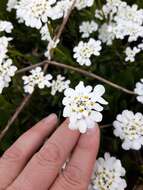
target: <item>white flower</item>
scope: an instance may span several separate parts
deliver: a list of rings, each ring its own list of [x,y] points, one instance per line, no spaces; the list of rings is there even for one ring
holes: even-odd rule
[[[51,89],[51,94],[54,95],[55,95],[58,90],[58,92],[62,92],[66,89],[69,88],[70,80],[65,80],[65,77],[60,75],[57,75],[57,79],[56,80],[52,80]]]
[[[141,50],[143,50],[143,40],[139,45],[138,43],[138,48]]]
[[[52,5],[57,1],[55,0],[20,0],[17,5],[16,7],[17,11],[16,10],[17,17],[20,21],[21,22],[25,22],[26,26],[29,26],[35,28],[40,29],[42,25],[42,23],[46,23],[48,22],[48,18],[51,14],[52,9]]]
[[[10,22],[6,21],[0,21],[0,32],[4,31],[8,33],[12,33],[11,32],[13,28],[13,26]]]
[[[83,21],[79,28],[80,33],[82,33],[82,38],[88,38],[90,35],[92,33],[96,31],[97,31],[98,27],[98,24],[96,22],[92,21],[88,22],[90,21],[85,21],[84,23]]]
[[[47,25],[46,23],[40,30],[41,38],[43,40],[50,41],[51,39],[51,37],[48,26]]]
[[[78,10],[80,10],[87,7],[91,7],[93,5],[94,1],[95,0],[77,0],[75,6]]]
[[[131,48],[131,47],[127,47],[125,51],[126,56],[125,61],[128,62],[126,61],[134,62],[135,61],[135,57],[137,53],[138,54],[141,50],[139,48],[135,47],[132,49]]]
[[[3,60],[7,57],[6,53],[8,52],[8,48],[9,42],[10,40],[11,42],[12,38],[10,38],[3,36],[4,37],[0,37],[0,62],[1,64]]]
[[[8,87],[11,80],[11,76],[12,77],[14,76],[17,69],[16,66],[12,65],[12,61],[11,59],[7,59],[2,61],[4,62],[2,63],[0,63],[0,94],[1,94],[4,87]]]
[[[107,44],[108,45],[112,45],[113,40],[115,39],[115,35],[113,31],[112,30],[113,25],[114,27],[114,23],[110,23],[110,25],[109,25],[105,23],[99,28],[99,37],[98,35],[99,38],[102,42]]]
[[[121,161],[115,157],[111,157],[109,153],[105,153],[103,158],[100,157],[96,162],[95,171],[93,179],[93,189],[96,190],[123,190],[125,189],[127,185],[126,182],[122,177],[125,176],[125,170],[122,166]]]
[[[56,41],[52,39],[51,39],[48,44],[47,49],[47,50],[44,55],[46,55],[44,56],[48,58],[48,60],[51,60],[51,50],[57,47],[57,46],[60,41],[58,38]]]
[[[53,19],[51,20],[55,20],[66,16],[69,9],[72,5],[73,4],[73,0],[60,0],[62,1],[58,1],[56,5],[53,7],[52,6],[52,11],[50,13],[52,14],[48,16],[51,18]]]
[[[134,91],[138,96],[137,97],[137,101],[143,104],[143,79],[141,79],[139,83],[138,81],[136,84],[136,86],[134,90]]]
[[[21,22],[25,22],[26,26],[28,26],[39,29],[45,24],[49,21],[49,18],[53,20],[61,18],[66,16],[69,8],[70,8],[73,2],[74,1],[68,0],[63,0],[59,1],[55,0],[20,0],[15,7],[17,11],[16,12],[17,17],[20,23]]]
[[[48,74],[44,76],[44,72],[42,71],[41,67],[37,67],[37,68],[30,71],[31,74],[28,76],[23,76],[22,78],[24,81],[24,91],[27,93],[32,94],[33,90],[34,92],[34,88],[36,85],[41,89],[43,89],[45,87],[50,87],[51,85],[51,84],[50,80],[52,79],[52,75],[50,74]]]
[[[16,4],[17,6],[18,1],[16,0],[8,0],[7,7],[7,11],[9,11],[9,12],[13,9],[15,9]]]
[[[86,132],[88,128],[92,128],[95,126],[95,122],[100,122],[102,119],[102,114],[100,113],[103,109],[103,107],[99,104],[107,104],[107,103],[102,97],[105,91],[105,88],[101,85],[96,85],[92,92],[92,88],[91,86],[87,86],[85,87],[83,82],[81,82],[74,88],[76,89],[69,88],[65,90],[64,94],[65,96],[63,100],[63,104],[65,107],[63,112],[63,116],[65,117],[69,117],[70,122],[69,124],[69,128],[75,130],[73,129],[78,129],[81,133],[85,133]]]
[[[73,52],[74,50],[74,54],[73,56],[77,61],[80,65],[84,65],[89,66],[91,65],[90,57],[93,55],[98,56],[100,55],[100,50],[102,49],[101,45],[101,41],[97,40],[97,41],[92,38],[90,38],[88,42],[86,42],[80,41],[78,45],[79,46],[74,47]]]
[[[135,4],[131,6],[126,3],[126,2],[118,0],[107,0],[107,3],[102,7],[102,11],[98,10],[96,10],[95,15],[96,18],[102,19],[105,17],[109,22],[108,21],[109,25],[112,23],[113,23],[112,30],[112,34],[113,32],[116,38],[117,39],[123,39],[126,37],[128,37],[128,42],[136,41],[138,38],[139,37],[143,37],[143,9],[138,9],[138,6]]]
[[[143,144],[143,115],[140,113],[136,113],[135,115],[132,111],[126,110],[124,110],[121,114],[117,115],[116,119],[117,120],[113,122],[114,129],[115,127],[114,132],[115,136],[116,136],[120,137],[123,141],[122,148],[126,150],[132,149],[139,150]]]

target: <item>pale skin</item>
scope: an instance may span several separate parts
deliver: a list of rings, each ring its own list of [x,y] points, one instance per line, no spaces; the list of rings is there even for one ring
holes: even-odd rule
[[[55,114],[50,115],[39,122],[33,127],[21,136],[3,155],[0,159],[0,190],[87,190],[95,163],[99,147],[100,132],[98,126],[90,130],[86,133],[81,135],[78,131],[68,129],[68,120],[66,120],[55,130],[57,126],[57,118]],[[63,165],[68,158],[70,158],[64,170],[61,169]],[[48,139],[48,137],[52,132],[52,134]]]

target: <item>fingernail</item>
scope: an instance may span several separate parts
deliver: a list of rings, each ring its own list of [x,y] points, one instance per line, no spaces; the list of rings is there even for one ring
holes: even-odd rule
[[[98,124],[96,124],[95,127],[88,129],[87,133],[85,134],[91,135],[96,133],[98,129]]]
[[[51,122],[57,122],[58,119],[56,114],[53,113],[51,114],[47,117],[46,117],[44,121],[46,123],[44,124]]]

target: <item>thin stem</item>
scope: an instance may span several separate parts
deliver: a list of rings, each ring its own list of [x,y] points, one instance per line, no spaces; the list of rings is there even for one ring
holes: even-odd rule
[[[31,95],[29,95],[25,97],[24,98],[21,103],[17,108],[15,112],[9,120],[7,124],[1,132],[0,135],[0,142],[2,139],[5,135],[9,129],[10,127],[19,115],[20,113],[28,102],[31,97]]]
[[[111,124],[105,124],[100,126],[101,129],[111,127],[113,125]]]
[[[47,60],[44,61],[39,63],[35,65],[30,66],[19,70],[18,72],[17,70],[17,74],[22,73],[26,71],[30,70],[38,66],[41,66],[47,63],[50,65],[52,65],[63,68],[68,69],[74,71],[75,71],[84,75],[98,80],[115,88],[129,94],[135,95],[135,92],[127,89],[123,87],[108,80],[98,75],[92,73],[88,71],[75,67],[61,63],[54,61],[45,61]]]

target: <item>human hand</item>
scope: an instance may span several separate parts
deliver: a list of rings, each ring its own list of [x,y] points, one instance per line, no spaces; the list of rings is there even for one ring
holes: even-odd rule
[[[57,118],[55,114],[51,114],[50,116],[44,119],[38,123],[32,128],[21,136],[3,155],[0,160],[0,190],[87,190],[89,185],[92,172],[96,158],[99,146],[99,140],[100,136],[98,127],[90,130],[85,134],[81,134],[77,131],[73,131],[68,128],[68,120],[64,121],[56,131],[50,137],[42,147],[42,145],[45,140],[48,136],[54,129],[57,123]],[[66,160],[70,156],[69,162],[64,170],[61,169]],[[40,149],[37,153],[37,151],[40,147]]]

